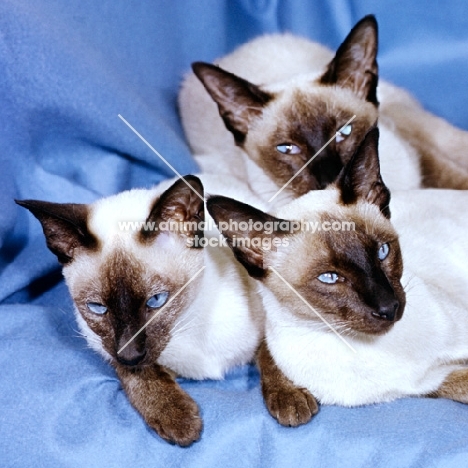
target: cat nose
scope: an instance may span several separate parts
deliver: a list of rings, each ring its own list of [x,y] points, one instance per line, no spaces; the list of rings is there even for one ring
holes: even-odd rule
[[[392,299],[380,304],[376,310],[372,312],[373,316],[380,319],[390,321],[394,321],[397,312],[399,308],[399,301],[396,299]]]
[[[118,352],[116,357],[118,362],[123,365],[130,366],[136,366],[142,362],[146,355],[146,349],[139,350],[134,346],[128,345],[123,349],[119,352]]]

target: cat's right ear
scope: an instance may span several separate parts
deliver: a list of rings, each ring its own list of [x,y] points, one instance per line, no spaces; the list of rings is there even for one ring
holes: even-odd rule
[[[212,98],[218,105],[219,113],[223,120],[227,129],[233,134],[236,144],[241,145],[244,141],[248,131],[251,121],[260,115],[263,111],[264,106],[272,99],[271,95],[263,91],[257,86],[217,66],[202,62],[196,62],[192,64],[192,68],[195,74],[202,83]]]
[[[282,244],[282,240],[290,233],[290,222],[276,218],[247,204],[222,196],[210,196],[207,201],[207,209],[217,225],[219,230],[226,239],[236,258],[246,269],[251,277],[261,279],[265,277],[269,266],[265,260],[265,253],[270,250],[276,250]]]
[[[146,243],[154,240],[161,231],[176,231],[176,234],[181,236],[190,241],[190,245],[199,245],[203,234],[204,208],[204,188],[199,178],[193,175],[189,175],[179,179],[158,198],[153,205],[145,224],[154,227],[150,229],[144,228],[139,232],[140,240]],[[166,224],[167,229],[163,227],[162,222]],[[174,229],[170,228],[172,222]],[[197,239],[199,242],[192,242]]]
[[[378,48],[378,28],[376,18],[372,15],[367,15],[355,25],[338,49],[334,58],[329,64],[325,73],[321,78],[321,84],[337,85],[341,87],[350,89],[359,97],[368,101],[378,106],[377,92],[378,76],[377,52]]]
[[[342,203],[346,205],[355,203],[359,200],[363,200],[367,202],[378,206],[385,217],[390,218],[390,211],[389,207],[390,199],[390,191],[383,182],[380,171],[380,165],[378,152],[379,130],[375,127],[369,131],[349,162],[345,166],[340,174],[336,183],[339,190],[340,190]]]
[[[14,200],[17,204],[29,210],[41,223],[48,247],[57,257],[61,264],[68,264],[73,260],[76,250],[80,248],[93,249],[97,248],[98,242],[94,235],[89,231],[87,221],[88,223],[89,210],[88,205],[68,203],[62,204],[36,200]]]

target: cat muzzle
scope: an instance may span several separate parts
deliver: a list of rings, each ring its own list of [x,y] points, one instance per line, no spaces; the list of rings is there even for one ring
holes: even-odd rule
[[[136,352],[132,350],[126,352],[127,348],[126,348],[117,354],[117,360],[120,364],[131,367],[141,364],[146,355],[146,350],[143,350],[143,352]]]
[[[378,319],[384,320],[392,322],[396,320],[398,310],[400,305],[398,299],[393,299],[380,304],[379,304],[378,308],[372,312],[372,316]]]
[[[145,344],[145,340],[137,339],[141,337],[136,337],[133,341],[129,341],[130,337],[129,339],[122,337],[119,341],[117,349],[121,351],[116,353],[116,358],[119,363],[126,366],[133,367],[138,365],[142,363],[147,354],[147,350]]]

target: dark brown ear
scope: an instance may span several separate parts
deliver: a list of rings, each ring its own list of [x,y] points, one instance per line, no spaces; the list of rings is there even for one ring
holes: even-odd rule
[[[268,267],[264,261],[264,253],[268,250],[276,250],[282,243],[282,239],[291,232],[291,225],[289,221],[279,219],[269,215],[247,204],[222,196],[210,196],[207,201],[207,208],[221,232],[226,239],[236,258],[246,269],[250,276],[260,279],[266,276]]]
[[[390,199],[390,192],[383,181],[380,172],[380,166],[378,154],[379,129],[376,127],[369,131],[361,144],[351,159],[343,169],[337,181],[337,185],[341,192],[341,199],[344,204],[351,204],[356,203],[359,199],[378,205],[385,217],[390,218],[390,211],[389,207]]]
[[[60,263],[65,264],[69,263],[74,259],[75,249],[79,248],[94,249],[98,247],[98,242],[88,229],[87,225],[89,212],[88,206],[84,204],[61,204],[35,200],[15,200],[17,204],[28,209],[41,223],[48,247],[57,257]]]
[[[161,231],[169,231],[174,232],[188,239],[192,240],[196,239],[200,240],[203,236],[202,222],[204,221],[204,189],[202,183],[198,177],[189,175],[179,179],[156,200],[146,221],[145,225],[140,232],[140,240],[144,242],[152,242]],[[190,244],[199,246],[199,242],[193,243]]]
[[[378,102],[376,94],[378,81],[378,67],[376,58],[378,47],[378,28],[376,18],[372,15],[368,15],[359,21],[350,32],[345,40],[338,49],[334,58],[330,63],[325,73],[321,78],[321,83],[335,85],[350,89],[359,97],[373,103],[377,106]]]
[[[194,72],[218,106],[219,112],[224,122],[226,127],[234,136],[236,144],[241,145],[244,141],[250,125],[251,121],[262,113],[264,106],[271,100],[272,96],[253,84],[231,73],[224,70],[217,66],[201,62],[196,62],[191,65]]]

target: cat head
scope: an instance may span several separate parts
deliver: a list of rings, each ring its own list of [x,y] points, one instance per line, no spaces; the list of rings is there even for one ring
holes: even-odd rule
[[[197,295],[197,280],[191,282],[181,294],[177,294],[203,266],[203,250],[194,247],[193,239],[204,234],[197,229],[204,217],[203,187],[199,179],[192,175],[179,180],[162,193],[160,189],[127,191],[98,201],[90,205],[78,204],[62,204],[31,200],[16,202],[26,208],[41,222],[48,247],[63,265],[63,272],[76,308],[78,322],[90,345],[113,362],[133,366],[154,363],[170,339],[176,322]]]
[[[301,195],[311,190],[324,188],[335,180],[343,167],[349,160],[366,134],[376,124],[378,113],[378,103],[376,95],[378,78],[377,53],[377,24],[374,16],[366,16],[351,31],[324,72],[318,77],[305,75],[275,86],[259,86],[214,65],[198,62],[193,64],[193,70],[217,105],[226,127],[233,135],[236,144],[280,187],[290,180],[312,158],[306,169],[296,176],[286,189],[295,196]],[[293,59],[295,51],[290,51]]]
[[[378,130],[374,129],[367,135],[351,160],[344,168],[335,184],[322,191],[312,191],[281,208],[274,217],[250,206],[228,198],[217,196],[208,199],[207,209],[226,238],[238,261],[274,295],[279,303],[294,316],[318,321],[317,312],[338,329],[376,335],[386,332],[402,317],[405,305],[405,295],[401,282],[403,263],[397,234],[390,223],[388,204],[391,196],[380,175],[377,147],[378,143]],[[245,229],[249,222],[255,229]]]

